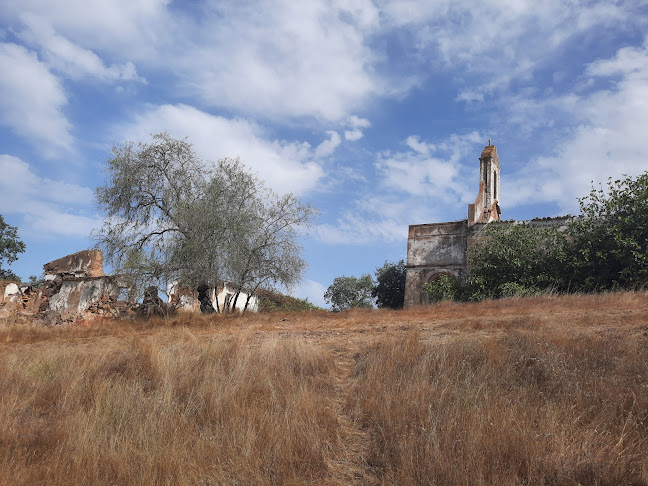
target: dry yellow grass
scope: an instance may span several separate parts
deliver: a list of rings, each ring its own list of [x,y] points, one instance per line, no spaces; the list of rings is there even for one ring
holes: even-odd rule
[[[168,321],[116,322],[53,328],[38,328],[23,320],[0,322],[0,484],[281,484],[590,485],[648,485],[648,293],[616,293],[599,295],[554,296],[467,304],[446,303],[407,311],[354,311],[337,314],[317,312],[232,316],[179,316]]]

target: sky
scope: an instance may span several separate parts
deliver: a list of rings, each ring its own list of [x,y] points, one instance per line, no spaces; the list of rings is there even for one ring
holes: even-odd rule
[[[206,164],[236,155],[277,193],[290,192],[319,209],[321,214],[302,242],[309,269],[293,294],[323,306],[323,294],[336,276],[373,274],[378,266],[406,258],[408,225],[465,219],[479,187],[479,155],[490,139],[497,148],[501,165],[501,205],[503,219],[524,219],[578,213],[578,198],[587,195],[594,184],[648,170],[648,0],[425,0],[182,1],[152,0],[3,0],[0,4],[0,212],[26,244],[26,251],[10,268],[20,276],[41,275],[43,263],[94,246],[89,233],[101,225],[103,216],[94,203],[94,189],[106,183],[103,168],[113,146],[129,141],[149,143],[153,134],[165,131],[175,138],[186,138]]]

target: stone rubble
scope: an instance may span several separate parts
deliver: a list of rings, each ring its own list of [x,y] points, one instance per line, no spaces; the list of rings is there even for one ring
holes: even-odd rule
[[[0,318],[9,316],[13,314],[29,316],[44,324],[57,324],[109,318],[125,317],[135,313],[135,305],[132,299],[129,282],[124,277],[105,275],[103,271],[103,254],[99,249],[81,251],[44,264],[45,281],[39,286],[20,286],[13,282],[0,282]]]

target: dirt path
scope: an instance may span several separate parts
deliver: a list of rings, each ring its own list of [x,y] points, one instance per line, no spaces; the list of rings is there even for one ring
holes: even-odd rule
[[[351,485],[367,485],[378,484],[378,479],[367,462],[371,444],[368,431],[362,429],[349,412],[346,402],[352,382],[355,365],[354,355],[358,352],[358,347],[348,340],[346,344],[334,343],[328,344],[335,361],[336,372],[334,385],[335,389],[335,407],[339,422],[340,437],[344,445],[344,453],[336,458],[336,464],[331,469],[336,472],[335,483]]]

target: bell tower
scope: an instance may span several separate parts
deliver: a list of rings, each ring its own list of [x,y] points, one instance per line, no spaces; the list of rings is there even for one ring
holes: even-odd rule
[[[484,148],[479,159],[480,161],[480,186],[477,198],[474,204],[469,204],[468,209],[468,225],[471,226],[477,223],[487,223],[498,220],[501,213],[499,205],[500,189],[500,165],[496,148],[489,139],[489,145]]]

